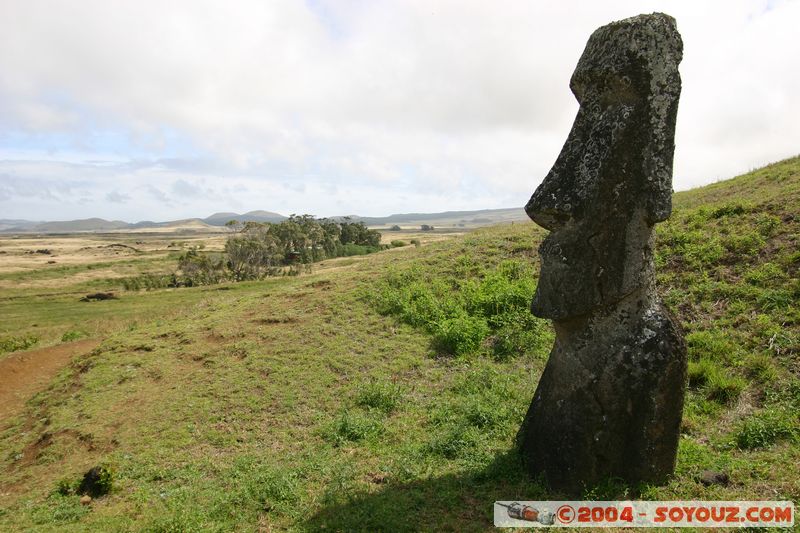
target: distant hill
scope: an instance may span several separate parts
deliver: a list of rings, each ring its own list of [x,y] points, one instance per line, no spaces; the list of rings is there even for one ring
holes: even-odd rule
[[[423,224],[446,227],[475,227],[517,221],[525,221],[529,220],[523,208],[490,209],[467,211],[451,211],[435,213],[417,213],[395,214],[384,217],[365,217],[351,216],[353,220],[360,221],[371,227],[377,226],[400,225],[401,227],[416,226]]]
[[[198,218],[193,218],[161,223],[143,222],[131,225],[128,230],[144,233],[161,232],[169,233],[174,232],[181,233],[216,232],[220,232],[220,227],[208,224]]]
[[[128,228],[131,224],[121,221],[110,221],[99,218],[84,219],[69,221],[63,221],[43,222],[32,227],[28,230],[42,233],[61,232],[101,231],[115,230]]]
[[[0,233],[50,233],[107,232],[131,230],[137,231],[158,230],[216,230],[215,226],[210,225],[198,219],[188,219],[164,222],[141,221],[133,224],[122,221],[110,221],[99,218],[86,219],[67,221],[36,222],[22,220],[8,221],[0,221]]]
[[[236,220],[240,222],[280,222],[288,218],[278,213],[261,210],[257,210],[241,214],[233,212],[219,212],[202,219],[196,218],[162,222],[144,221],[129,223],[122,221],[110,221],[100,218],[95,218],[67,221],[54,221],[42,222],[17,219],[0,219],[0,233],[51,233],[96,232],[178,228],[176,229],[209,230],[223,227],[229,220]],[[475,227],[519,220],[528,220],[523,208],[508,208],[506,209],[491,209],[468,211],[451,211],[435,213],[417,213],[395,214],[384,217],[362,217],[357,215],[329,217],[336,220],[348,218],[354,221],[360,221],[369,226],[386,226],[391,225],[418,226],[422,224],[450,227]]]
[[[0,232],[14,228],[22,229],[32,227],[41,223],[41,221],[31,221],[19,219],[0,219]]]
[[[240,222],[280,222],[288,218],[277,213],[261,210],[257,210],[241,214],[230,212],[225,212],[215,213],[201,221],[213,226],[224,226],[229,220],[236,220]]]
[[[490,209],[467,211],[450,211],[434,213],[416,213],[394,214],[384,217],[354,217],[368,225],[375,224],[384,224],[416,221],[421,220],[429,220],[433,221],[437,220],[461,218],[465,220],[472,218],[484,216],[494,217],[506,215],[525,217],[524,209],[520,208],[509,208],[505,209]]]

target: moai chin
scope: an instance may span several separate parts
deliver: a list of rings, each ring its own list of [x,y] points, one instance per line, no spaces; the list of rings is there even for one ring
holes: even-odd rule
[[[682,56],[682,42],[673,17],[657,13],[637,16],[604,26],[592,33],[569,84],[580,106],[574,125],[555,164],[527,203],[526,212],[537,224],[551,231],[540,246],[541,272],[531,311],[536,315],[554,320],[556,341],[517,439],[525,467],[532,476],[542,475],[551,487],[572,493],[612,477],[630,482],[661,482],[674,470],[684,396],[687,358],[682,335],[655,292],[653,258],[653,225],[668,218],[671,212],[671,186],[675,123],[681,84],[678,66]]]

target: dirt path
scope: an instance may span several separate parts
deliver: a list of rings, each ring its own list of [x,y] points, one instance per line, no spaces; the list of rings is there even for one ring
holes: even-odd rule
[[[0,423],[18,413],[24,405],[25,401],[48,384],[60,369],[67,365],[74,356],[87,352],[99,345],[100,341],[93,338],[10,355],[0,361]]]

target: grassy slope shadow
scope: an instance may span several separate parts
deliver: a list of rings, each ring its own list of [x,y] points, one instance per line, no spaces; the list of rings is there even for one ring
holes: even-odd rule
[[[331,502],[309,518],[302,526],[308,531],[389,531],[393,532],[416,531],[456,531],[460,532],[493,530],[493,502],[502,500],[539,501],[589,498],[599,500],[636,498],[645,487],[633,488],[621,483],[608,482],[578,495],[569,495],[548,489],[543,482],[530,480],[524,471],[517,451],[513,449],[497,455],[495,459],[482,469],[401,483],[389,481],[375,492],[364,492],[343,496],[334,496]]]
[[[549,499],[550,495],[542,485],[526,481],[516,450],[501,454],[482,470],[453,474],[401,483],[390,480],[375,492],[365,492],[347,496],[333,497],[331,502],[311,517],[304,525],[308,530],[349,531],[423,531],[427,530],[482,531],[492,527],[492,505],[494,501],[517,498],[530,500],[537,499]]]

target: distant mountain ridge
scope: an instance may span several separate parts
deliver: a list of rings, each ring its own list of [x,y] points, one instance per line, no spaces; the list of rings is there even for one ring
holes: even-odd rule
[[[194,218],[162,222],[142,221],[131,223],[117,220],[111,221],[100,218],[93,218],[65,221],[31,221],[19,219],[0,219],[0,233],[54,233],[95,232],[177,227],[191,225],[196,228],[206,227],[210,230],[222,227],[231,220],[242,222],[280,222],[288,218],[278,213],[261,210],[256,210],[241,214],[230,212],[217,212],[205,218]],[[506,208],[465,211],[450,211],[435,213],[416,213],[394,214],[383,217],[362,217],[357,215],[328,217],[335,220],[349,219],[362,222],[369,226],[401,224],[435,223],[439,220],[454,224],[459,222],[470,223],[523,219],[527,218],[522,208]]]
[[[277,213],[261,210],[257,210],[241,214],[230,212],[226,212],[214,213],[201,221],[213,226],[224,226],[229,220],[236,220],[240,222],[280,222],[286,219],[287,217]]]
[[[40,221],[31,221],[19,219],[0,219],[0,232],[10,229],[17,228],[26,228],[34,226],[43,223]]]
[[[76,232],[85,231],[97,231],[125,229],[132,225],[122,221],[109,221],[99,218],[84,219],[69,221],[60,221],[46,222],[36,225],[33,230],[46,233],[53,232],[72,231]]]
[[[466,211],[449,211],[434,213],[416,213],[394,214],[384,217],[367,217],[351,216],[353,220],[361,221],[368,225],[395,224],[421,221],[419,220],[431,221],[462,218],[467,219],[471,217],[479,217],[483,215],[495,217],[499,215],[508,215],[513,217],[526,218],[523,208],[506,208],[502,209],[489,209]]]
[[[288,218],[277,213],[260,210],[241,214],[226,212],[215,213],[204,219],[194,218],[162,222],[142,221],[131,223],[116,220],[111,221],[100,218],[93,218],[64,221],[31,221],[19,219],[0,219],[0,233],[54,233],[95,232],[177,227],[184,225],[192,225],[196,227],[206,227],[211,228],[224,226],[229,220],[264,222],[279,222]]]
[[[37,222],[22,220],[0,220],[0,233],[63,233],[86,232],[96,232],[171,227],[192,224],[211,227],[198,219],[190,219],[162,222],[143,221],[135,223],[129,223],[122,221],[110,221],[100,218],[90,218],[67,221],[59,221]]]

